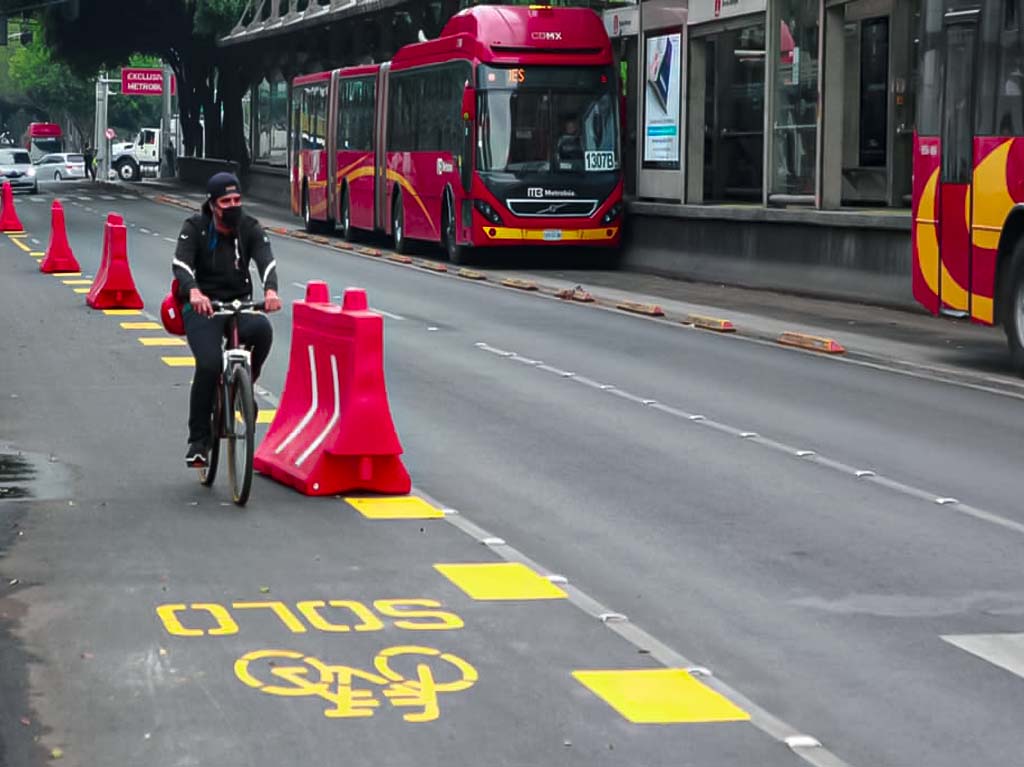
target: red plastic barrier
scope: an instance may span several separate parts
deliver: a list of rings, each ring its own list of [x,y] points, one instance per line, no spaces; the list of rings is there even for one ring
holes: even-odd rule
[[[2,188],[2,201],[0,201],[0,232],[20,232],[24,230],[16,211],[13,196],[13,191],[9,182],[5,181]]]
[[[86,300],[88,305],[95,309],[109,309],[113,308],[140,309],[144,306],[143,301],[136,288],[127,258],[127,229],[123,223],[123,218],[111,213],[105,226],[103,250],[101,265]]]
[[[54,199],[51,210],[51,231],[50,240],[45,257],[40,265],[40,270],[45,273],[80,271],[80,266],[75,257],[67,239],[63,206],[59,200]]]
[[[331,303],[327,283],[309,282],[305,301],[296,301],[293,307],[293,331],[289,365],[280,406],[271,428],[253,457],[256,470],[309,495],[330,495],[358,491],[405,495],[411,488],[411,480],[399,456],[403,453],[390,413],[383,371],[383,318],[368,310],[365,290],[347,289],[342,307]]]

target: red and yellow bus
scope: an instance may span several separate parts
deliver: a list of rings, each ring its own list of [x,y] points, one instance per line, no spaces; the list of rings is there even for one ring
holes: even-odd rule
[[[293,82],[290,156],[293,212],[311,229],[333,229],[337,223],[348,240],[362,230],[388,233],[401,253],[412,240],[440,243],[454,263],[465,262],[473,248],[518,245],[563,246],[567,244],[618,248],[621,240],[623,210],[618,85],[610,42],[600,17],[584,8],[477,6],[454,15],[437,39],[402,47],[390,62],[297,77]]]
[[[1007,336],[1014,368],[1024,374],[1024,0],[922,0],[917,119],[914,150],[913,215],[913,293],[916,300],[933,313],[965,317],[984,325],[1002,325]]]

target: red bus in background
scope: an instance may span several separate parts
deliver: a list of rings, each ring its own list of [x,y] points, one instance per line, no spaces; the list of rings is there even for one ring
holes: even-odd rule
[[[29,124],[22,138],[22,144],[29,152],[33,162],[48,154],[63,153],[63,137],[60,125],[53,123],[34,122]]]
[[[391,234],[398,252],[406,251],[410,240],[440,243],[454,263],[465,262],[473,248],[518,245],[582,245],[615,248],[620,245],[623,213],[618,84],[610,42],[599,15],[583,8],[476,6],[453,16],[438,39],[402,47],[390,62],[304,76],[293,80],[290,155],[293,214],[302,215],[309,230],[340,227],[348,240],[360,230]]]

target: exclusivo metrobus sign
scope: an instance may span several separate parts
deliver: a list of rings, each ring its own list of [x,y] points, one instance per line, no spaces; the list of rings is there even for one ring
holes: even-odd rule
[[[124,68],[121,72],[121,94],[128,95],[162,96],[164,92],[164,80],[163,71],[158,68]],[[173,96],[175,89],[175,84],[172,76],[171,92]]]

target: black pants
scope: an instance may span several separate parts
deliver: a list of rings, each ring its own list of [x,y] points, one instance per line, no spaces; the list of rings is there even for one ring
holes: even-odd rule
[[[196,365],[190,397],[189,442],[207,441],[211,438],[210,427],[218,380],[222,369],[222,342],[229,317],[206,318],[188,308],[183,314],[187,338],[195,359]],[[271,323],[267,317],[259,314],[244,314],[239,317],[239,334],[242,344],[251,350],[253,381],[257,380],[272,346],[273,334]]]

